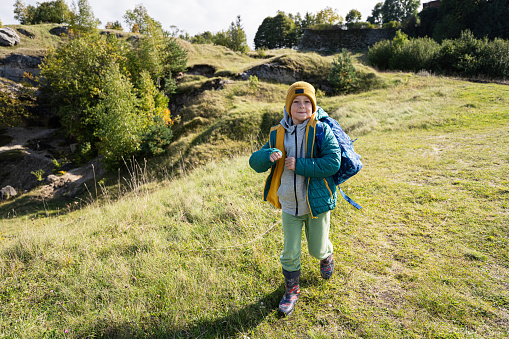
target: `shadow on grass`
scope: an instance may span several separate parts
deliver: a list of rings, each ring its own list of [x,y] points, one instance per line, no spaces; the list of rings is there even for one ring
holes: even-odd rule
[[[24,195],[20,197],[12,200],[4,201],[0,203],[0,219],[7,219],[17,217],[17,218],[26,216],[35,217],[47,217],[68,212],[69,209],[74,208],[74,206],[68,207],[70,201],[61,199],[54,199],[42,200],[30,195]]]
[[[243,308],[229,312],[226,316],[215,319],[207,319],[199,320],[193,323],[176,328],[169,328],[165,324],[164,317],[151,318],[146,325],[137,324],[135,329],[132,323],[120,324],[108,327],[103,333],[95,337],[100,338],[207,338],[225,338],[238,337],[239,333],[246,333],[257,327],[264,319],[276,313],[276,317],[280,317],[277,310],[280,298],[284,292],[284,287],[282,284],[280,287],[257,301],[248,305]]]

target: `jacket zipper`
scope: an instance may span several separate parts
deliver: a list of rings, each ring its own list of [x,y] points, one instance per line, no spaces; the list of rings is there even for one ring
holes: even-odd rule
[[[296,174],[294,169],[294,187],[296,206],[296,214],[294,215],[298,216],[298,206],[297,191]],[[297,159],[298,145],[297,140],[298,142],[297,135],[297,126],[294,131],[295,131],[295,147],[296,152],[295,155],[295,159]]]

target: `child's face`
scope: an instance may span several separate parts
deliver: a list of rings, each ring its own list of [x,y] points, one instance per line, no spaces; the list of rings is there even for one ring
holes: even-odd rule
[[[311,101],[307,96],[303,95],[299,95],[294,98],[291,107],[291,114],[292,120],[295,125],[301,124],[312,116],[312,105]]]

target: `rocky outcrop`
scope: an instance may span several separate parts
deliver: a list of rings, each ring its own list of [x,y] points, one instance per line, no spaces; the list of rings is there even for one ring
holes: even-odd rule
[[[383,40],[392,40],[395,34],[395,31],[390,29],[357,29],[345,30],[339,27],[337,28],[326,29],[320,30],[306,29],[299,45],[299,50],[309,50],[334,53],[340,51],[344,48],[351,51],[354,50],[366,50],[377,42]]]
[[[50,33],[54,35],[60,36],[63,34],[67,35],[69,34],[69,30],[67,26],[58,26],[49,30]]]
[[[35,37],[35,35],[33,33],[21,28],[17,28],[17,31],[22,34],[30,38],[30,39],[34,39]]]
[[[14,81],[19,82],[23,80],[25,72],[30,73],[35,76],[37,76],[41,73],[38,67],[42,62],[44,57],[40,56],[30,56],[19,54],[12,54],[0,61],[0,76]]]
[[[14,29],[7,27],[3,27],[5,28],[0,28],[0,46],[11,46],[18,45],[20,42],[20,38],[19,36]]]
[[[300,69],[295,69],[279,62],[275,61],[256,66],[239,74],[239,77],[243,80],[248,80],[250,76],[257,76],[259,79],[276,81],[282,83],[290,84],[299,81],[306,81],[313,84],[316,87],[328,93],[332,91],[332,88],[325,77],[311,77]]]
[[[7,185],[7,186],[1,189],[0,192],[1,199],[7,199],[9,198],[17,195],[17,191],[11,186]]]
[[[255,76],[260,79],[269,80],[274,80],[283,83],[292,83],[301,80],[302,76],[301,72],[277,63],[268,63],[259,65],[252,68],[238,75],[244,80],[248,80],[250,76]]]

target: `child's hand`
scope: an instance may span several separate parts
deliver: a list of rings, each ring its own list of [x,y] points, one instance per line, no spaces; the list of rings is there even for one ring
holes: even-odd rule
[[[288,169],[295,171],[296,163],[296,158],[292,157],[287,157],[285,160],[285,164]]]
[[[270,161],[273,162],[277,161],[277,160],[281,159],[282,156],[280,152],[273,152],[270,156]]]

